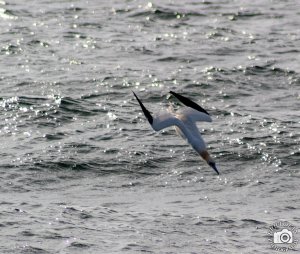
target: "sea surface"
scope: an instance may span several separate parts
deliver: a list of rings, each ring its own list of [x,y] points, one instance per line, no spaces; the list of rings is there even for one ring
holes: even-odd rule
[[[285,220],[300,230],[300,0],[256,0],[248,1],[226,0],[165,0],[161,1],[123,0],[101,1],[35,0],[0,0],[0,254],[38,253],[77,254],[120,253],[274,253],[269,240],[268,230],[275,223]],[[164,111],[170,102],[178,109],[181,104],[168,94],[171,89],[197,102],[211,114],[214,122],[198,124],[210,153],[214,157],[220,172],[219,176],[170,128],[156,134],[149,125],[132,93],[134,90],[151,112]],[[300,250],[300,244],[290,254]],[[293,238],[300,240],[300,233]]]

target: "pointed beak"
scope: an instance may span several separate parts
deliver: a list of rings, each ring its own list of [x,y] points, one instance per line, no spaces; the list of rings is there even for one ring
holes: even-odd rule
[[[219,173],[215,163],[213,162],[209,162],[208,164],[215,170],[218,175],[219,175]]]

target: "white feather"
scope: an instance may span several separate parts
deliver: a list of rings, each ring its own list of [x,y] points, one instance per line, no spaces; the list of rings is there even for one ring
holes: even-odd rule
[[[196,110],[192,108],[181,108],[176,112],[176,116],[180,119],[184,121],[186,118],[188,122],[189,121],[195,122],[197,121],[212,122],[212,120],[210,116],[209,115],[202,112]]]
[[[195,121],[202,121],[211,122],[212,120],[209,115],[198,111],[191,108],[185,108],[177,112],[176,114],[168,112],[157,115],[153,119],[152,127],[155,131],[159,131],[166,128],[174,126],[178,134],[184,139],[186,139],[189,144],[198,152],[205,151],[206,147],[205,143],[196,125]]]

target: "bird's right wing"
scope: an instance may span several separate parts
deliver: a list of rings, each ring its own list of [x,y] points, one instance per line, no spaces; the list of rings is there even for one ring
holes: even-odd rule
[[[207,114],[194,109],[189,107],[184,107],[176,112],[176,116],[181,120],[184,121],[189,120],[193,122],[200,121],[208,122],[212,122],[211,116]]]

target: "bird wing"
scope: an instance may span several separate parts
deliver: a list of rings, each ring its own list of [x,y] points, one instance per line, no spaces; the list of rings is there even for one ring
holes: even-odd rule
[[[179,126],[179,121],[181,121],[172,114],[167,112],[165,113],[159,114],[155,116],[153,121],[152,128],[156,131],[158,131],[168,127],[175,126]]]
[[[186,97],[183,96],[172,91],[169,92],[173,95],[181,102],[186,106],[194,109],[200,112],[202,112],[208,115],[210,114],[206,111],[206,110],[196,103]]]
[[[154,117],[152,117],[151,113],[148,111],[141,101],[134,92],[133,93],[139,104],[145,116],[154,130],[157,131],[161,130],[165,128],[173,126],[177,126],[182,127],[182,124],[179,119],[175,117],[172,113],[166,112],[162,114],[159,114]]]
[[[185,122],[188,121],[194,122],[201,121],[208,122],[212,122],[211,116],[205,113],[201,112],[189,107],[179,109],[176,113],[176,116],[181,120]]]
[[[140,100],[134,92],[132,91],[140,106],[145,116],[151,125],[152,125],[153,121],[153,118],[150,112],[148,111]]]

